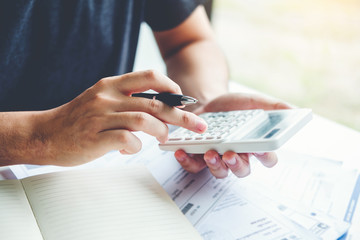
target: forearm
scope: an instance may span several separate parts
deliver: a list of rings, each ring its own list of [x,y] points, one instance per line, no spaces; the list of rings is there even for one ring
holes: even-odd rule
[[[44,158],[46,150],[44,143],[41,139],[40,133],[37,128],[38,124],[36,124],[39,118],[40,112],[1,112],[0,117],[0,166],[19,164],[39,164],[40,160]]]
[[[184,94],[195,97],[199,100],[199,104],[197,106],[203,105],[215,98],[227,92],[228,92],[228,69],[224,55],[214,40],[203,40],[194,42],[183,47],[179,51],[167,58],[165,60],[169,77],[179,84]]]
[[[161,32],[153,32],[164,60],[167,66],[167,71],[170,78],[178,83],[182,89],[183,93],[197,98],[199,102],[198,106],[204,105],[211,100],[227,92],[228,70],[225,58],[216,41],[215,35],[205,11],[203,7],[199,6],[187,19],[175,28]]]

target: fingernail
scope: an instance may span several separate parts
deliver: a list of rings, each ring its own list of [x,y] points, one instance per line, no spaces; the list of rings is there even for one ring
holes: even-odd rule
[[[207,162],[213,165],[217,164],[216,163],[216,158],[215,157],[210,159],[207,161]]]
[[[178,156],[177,159],[179,162],[182,162],[186,160],[186,156],[182,155],[183,156]]]
[[[122,149],[123,150],[119,150],[119,151],[121,154],[128,155],[129,154],[126,150]]]
[[[263,152],[257,152],[252,154],[257,157],[258,155],[260,157],[265,155],[267,153]]]
[[[226,163],[230,165],[235,165],[237,161],[236,160],[234,156],[233,158],[232,158],[228,160],[226,160]]]
[[[196,127],[199,132],[203,132],[207,129],[207,125],[206,122],[199,120],[198,120],[196,124]]]

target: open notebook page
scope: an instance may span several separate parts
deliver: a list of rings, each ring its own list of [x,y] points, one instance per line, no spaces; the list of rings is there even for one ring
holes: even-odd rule
[[[4,181],[0,181],[0,239],[13,240],[23,239],[32,240],[41,240],[42,238],[41,234],[25,194],[21,184],[19,180],[8,180]]]
[[[44,238],[53,240],[68,239],[153,239],[200,239],[199,235],[161,187],[144,167],[123,167],[112,169],[91,169],[62,172],[36,176],[22,180]]]

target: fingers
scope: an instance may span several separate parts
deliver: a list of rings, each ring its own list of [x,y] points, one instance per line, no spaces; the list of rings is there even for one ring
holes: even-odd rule
[[[140,140],[133,134],[127,130],[112,130],[110,131],[106,131],[98,133],[99,141],[105,148],[105,152],[108,152],[112,150],[118,150],[123,154],[133,154],[138,152],[141,150],[142,144]]]
[[[224,161],[229,168],[236,176],[241,178],[244,177],[248,176],[250,173],[249,155],[246,153],[242,153],[238,154],[233,152],[226,152],[223,156],[222,160]]]
[[[195,132],[202,133],[207,129],[207,123],[201,118],[195,114],[190,112],[184,111],[180,109],[168,106],[160,101],[151,99],[140,98],[132,97],[127,97],[126,104],[122,104],[117,107],[116,111],[121,112],[130,111],[134,111],[145,112],[155,117],[164,122],[175,125],[183,127]]]
[[[205,155],[195,154],[194,155],[188,154],[182,150],[175,151],[175,157],[184,169],[190,172],[195,173],[200,171],[207,166],[210,172],[217,178],[224,178],[228,176],[228,168],[238,177],[244,177],[250,174],[249,158],[248,154],[239,154],[232,152],[226,152],[221,159],[220,155],[216,151],[212,150],[206,151]]]
[[[228,176],[228,168],[227,166],[222,160],[217,152],[213,150],[209,150],[211,151],[206,152],[204,156],[204,159],[211,173],[217,178],[224,178]]]
[[[278,100],[278,99],[262,96],[264,95],[252,94],[247,94],[245,95],[246,99],[243,103],[246,109],[258,109],[271,110],[284,109],[288,109],[291,107],[285,103]]]
[[[230,111],[235,110],[260,109],[270,110],[277,109],[287,109],[291,107],[285,103],[273,98],[272,98],[257,94],[233,93],[223,95],[215,99],[207,104],[204,108],[198,111],[205,112]]]
[[[180,87],[176,83],[166,76],[156,71],[152,70],[142,71],[134,72],[118,76],[107,78],[111,81],[113,86],[120,92],[126,95],[129,95],[135,92],[142,92],[151,89],[160,92],[169,92],[173,93],[182,94]]]
[[[192,155],[188,154],[182,150],[177,150],[174,155],[175,157],[183,168],[187,171],[191,173],[196,173],[200,171],[206,167],[206,165],[203,159],[202,155]]]
[[[193,173],[197,173],[204,169],[206,167],[208,167],[211,172],[215,177],[220,178],[224,178],[228,175],[227,173],[227,169],[226,165],[222,162],[217,152],[213,151],[208,151],[207,155],[195,154],[188,154],[184,151],[180,149],[176,151],[174,155],[177,160],[184,169],[189,172]]]
[[[159,142],[165,142],[168,137],[168,129],[167,125],[158,119],[149,114],[142,112],[124,112],[120,113],[115,113],[111,114],[106,117],[106,121],[104,121],[104,125],[102,128],[106,131],[117,129],[126,129],[130,131],[142,131],[157,138]]]
[[[228,176],[228,170],[232,171],[233,174],[240,178],[247,177],[250,173],[250,164],[249,160],[250,154],[248,153],[237,153],[229,151],[224,153],[225,154],[221,157],[216,151],[212,150],[207,151],[204,155],[196,154],[188,154],[182,150],[175,151],[175,156],[178,161],[184,169],[190,172],[195,173],[200,171],[207,166],[212,175],[213,175],[217,178],[224,178]],[[273,167],[277,162],[277,157],[275,153],[271,152],[267,153],[254,153],[254,156],[258,158],[264,166],[269,167]]]
[[[268,167],[272,167],[276,165],[277,161],[278,161],[277,156],[274,152],[268,152],[266,153],[253,153],[253,154],[264,166]]]
[[[131,93],[136,92],[140,92],[151,89],[161,92],[166,92],[181,93],[179,86],[164,75],[160,74],[155,71],[148,70],[150,71],[135,72],[119,76],[106,78],[98,82],[94,90],[97,101],[105,102],[107,104],[101,105],[104,109],[117,112],[124,112],[131,111],[147,113],[155,117],[164,122],[183,127],[195,132],[202,133],[207,129],[207,125],[205,121],[196,115],[192,113],[168,106],[160,101],[151,99],[130,97]]]

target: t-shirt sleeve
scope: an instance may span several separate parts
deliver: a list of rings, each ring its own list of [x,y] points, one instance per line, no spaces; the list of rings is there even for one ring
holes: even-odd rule
[[[153,31],[163,31],[171,29],[177,26],[185,20],[194,10],[198,5],[203,4],[207,0],[149,0],[146,1],[145,14],[145,22],[147,22]]]

